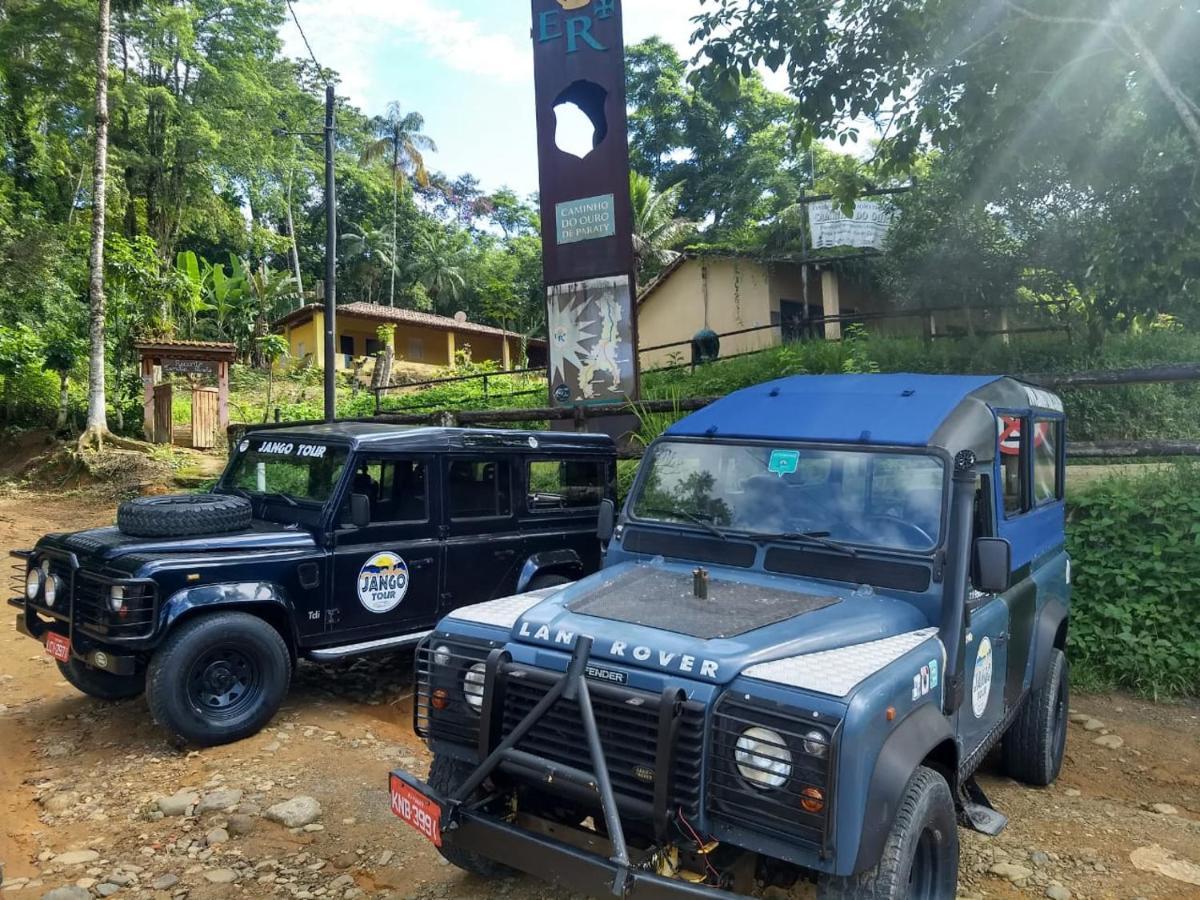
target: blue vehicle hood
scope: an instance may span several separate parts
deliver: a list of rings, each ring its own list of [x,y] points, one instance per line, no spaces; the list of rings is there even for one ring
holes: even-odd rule
[[[691,580],[692,567],[677,564],[628,562],[613,566],[565,588],[531,608],[515,622],[511,635],[513,642],[570,652],[578,635],[590,636],[594,640],[591,658],[626,668],[641,669],[717,684],[728,684],[748,665],[881,639],[926,627],[930,624],[923,613],[905,600],[883,594],[862,595],[849,588],[790,577],[784,578],[751,571],[713,571],[710,578],[714,588],[741,591],[826,598],[827,605],[739,633],[707,638],[686,633],[690,623],[670,624],[670,609],[657,616],[667,623],[654,628],[617,618],[585,614],[570,608],[587,605],[589,599],[604,596],[611,597],[624,589],[633,570],[649,568]],[[666,604],[681,603],[679,599],[667,595],[658,601]]]
[[[39,546],[73,552],[82,564],[91,561],[107,563],[129,555],[162,554],[189,555],[217,552],[247,552],[277,550],[310,549],[316,547],[314,537],[306,530],[256,519],[249,529],[233,533],[188,537],[154,538],[139,537],[123,534],[114,526],[66,534],[51,534],[39,541]]]

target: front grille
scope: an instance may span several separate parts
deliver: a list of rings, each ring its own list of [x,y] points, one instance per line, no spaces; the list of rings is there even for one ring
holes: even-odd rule
[[[435,635],[422,641],[417,648],[415,664],[414,732],[423,739],[440,740],[474,749],[478,746],[480,715],[467,702],[463,691],[465,675],[471,667],[485,662],[493,646],[486,644],[474,644],[440,638]],[[444,692],[445,706],[435,711],[431,708],[434,690]]]
[[[589,691],[612,784],[619,804],[628,799],[642,809],[653,808],[656,778],[671,777],[667,795],[672,809],[682,809],[687,816],[697,816],[700,805],[704,735],[704,706],[683,702],[673,749],[671,773],[657,772],[657,752],[661,696],[589,681]],[[562,764],[592,769],[578,704],[574,701],[560,700],[533,728],[516,748]],[[512,666],[507,667],[504,686],[503,732],[509,734],[549,690],[559,675],[543,670]]]
[[[810,846],[824,852],[828,851],[832,832],[832,813],[838,722],[830,717],[816,715],[769,702],[726,694],[718,703],[714,713],[712,759],[710,764],[708,806],[713,817],[777,838]],[[765,788],[755,785],[739,771],[737,757],[739,739],[751,728],[768,729],[782,737],[791,758],[791,772],[785,783],[777,787]],[[822,792],[824,806],[820,812],[809,812],[802,804],[803,792],[812,789]],[[753,770],[768,772],[771,765],[756,764],[774,752],[770,744],[760,757],[752,754],[742,763]],[[815,746],[824,748],[824,758],[811,752]],[[805,738],[810,746],[806,751]]]
[[[39,612],[64,618],[71,617],[73,629],[101,638],[136,638],[149,636],[153,632],[157,610],[157,597],[154,582],[75,569],[69,561],[56,556],[50,556],[50,574],[57,577],[62,585],[61,593],[52,608],[40,597],[30,604]],[[121,587],[125,592],[123,608],[114,612],[109,606],[113,587]]]

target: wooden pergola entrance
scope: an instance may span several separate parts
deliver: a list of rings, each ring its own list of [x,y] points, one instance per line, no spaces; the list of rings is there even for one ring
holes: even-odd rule
[[[162,340],[135,344],[141,359],[140,369],[144,390],[144,435],[147,441],[164,444],[174,443],[175,433],[172,415],[173,385],[164,376],[183,375],[215,381],[215,386],[201,386],[192,381],[191,414],[191,446],[195,449],[210,449],[216,445],[218,435],[224,434],[229,424],[229,367],[236,357],[235,344]]]

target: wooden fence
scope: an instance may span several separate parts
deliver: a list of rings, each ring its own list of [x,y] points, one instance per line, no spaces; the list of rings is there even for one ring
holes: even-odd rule
[[[518,409],[382,413],[371,417],[347,419],[339,421],[437,427],[508,426],[538,422],[571,422],[580,430],[589,419],[613,416],[695,412],[720,398],[696,397],[673,400],[650,400],[623,405],[526,408]],[[1026,375],[1018,377],[1033,384],[1054,390],[1168,383],[1200,382],[1200,364],[1177,364],[1118,370],[1100,370],[1079,373]],[[1109,459],[1200,457],[1200,441],[1155,439],[1131,441],[1068,442],[1067,453],[1069,458]],[[246,432],[321,424],[315,421],[270,424],[258,426],[234,425],[229,428],[230,444],[235,445]],[[637,458],[640,454],[635,447],[622,452],[624,458]]]

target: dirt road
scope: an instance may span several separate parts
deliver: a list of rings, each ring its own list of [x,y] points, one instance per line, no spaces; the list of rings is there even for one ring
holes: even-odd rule
[[[39,898],[57,887],[79,885],[73,893],[56,893],[53,900],[85,900],[90,895],[165,899],[274,896],[301,899],[391,897],[419,900],[505,896],[520,900],[561,897],[560,891],[528,879],[481,883],[443,865],[434,851],[389,816],[385,788],[386,772],[396,764],[423,773],[429,758],[410,730],[411,688],[407,658],[388,658],[339,667],[301,666],[289,702],[268,731],[239,745],[197,752],[176,747],[150,721],[143,701],[104,705],[75,693],[33,642],[14,633],[7,612],[0,624],[0,858],[4,866],[4,899]],[[1196,898],[1200,893],[1200,870],[1200,706],[1156,705],[1128,697],[1082,696],[1072,704],[1079,722],[1071,726],[1067,764],[1061,780],[1049,790],[1032,790],[990,773],[981,779],[993,802],[1013,820],[1007,831],[995,840],[964,832],[961,897]],[[30,545],[42,531],[75,529],[110,520],[110,505],[88,494],[58,495],[0,492],[0,550]],[[308,826],[289,829],[263,816],[273,805],[298,797],[314,798],[321,811],[305,810]]]

